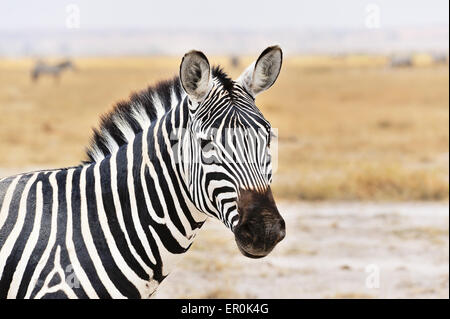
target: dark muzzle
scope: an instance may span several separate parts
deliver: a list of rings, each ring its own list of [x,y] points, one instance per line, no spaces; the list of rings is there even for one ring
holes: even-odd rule
[[[241,190],[238,202],[239,221],[237,225],[234,229],[235,239],[238,246],[243,255],[252,258],[260,258],[265,256],[272,251],[276,244],[284,238],[286,233],[284,220],[279,213],[274,201],[270,187],[266,192],[262,193],[246,190]]]

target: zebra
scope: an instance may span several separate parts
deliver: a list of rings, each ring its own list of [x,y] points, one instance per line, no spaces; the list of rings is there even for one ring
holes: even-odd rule
[[[269,254],[285,236],[285,223],[276,206],[270,186],[272,179],[270,144],[272,136],[270,124],[255,105],[255,96],[272,86],[279,74],[282,62],[282,50],[276,45],[264,50],[256,61],[234,82],[219,66],[211,67],[203,52],[193,50],[185,54],[181,62],[179,76],[131,94],[129,100],[117,103],[112,111],[102,116],[99,127],[94,130],[85,160],[76,166],[60,169],[37,171],[0,179],[0,298],[148,298],[173,269],[180,258],[191,246],[199,230],[208,218],[217,218],[233,232],[237,246],[243,255],[252,258],[261,258]]]
[[[231,56],[230,61],[230,65],[231,63],[232,68],[238,68],[240,64],[239,57],[235,55]]]
[[[75,70],[75,66],[74,65],[70,60],[66,60],[58,63],[54,65],[50,65],[40,60],[41,61],[37,61],[31,72],[31,78],[33,82],[37,81],[41,75],[47,74],[52,75],[56,79],[54,80],[59,80],[60,73],[66,69],[70,69]]]
[[[395,55],[397,56],[392,56],[390,62],[390,67],[394,68],[405,67],[412,67],[413,65],[413,57],[410,55]]]

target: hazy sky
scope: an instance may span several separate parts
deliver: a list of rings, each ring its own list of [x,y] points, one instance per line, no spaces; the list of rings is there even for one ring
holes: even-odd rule
[[[67,16],[66,5],[75,3],[80,11],[80,28],[91,29],[162,28],[191,28],[204,29],[231,28],[241,29],[306,28],[363,28],[366,18],[366,5],[377,4],[380,10],[380,27],[407,26],[445,26],[449,24],[449,0],[377,0],[373,1],[359,0],[310,0],[306,1],[292,0],[259,0],[255,1],[243,0],[188,0],[180,1],[160,0],[156,1],[134,0],[115,1],[107,0],[41,0],[37,1],[25,0],[0,0],[0,30],[47,29],[65,29]]]

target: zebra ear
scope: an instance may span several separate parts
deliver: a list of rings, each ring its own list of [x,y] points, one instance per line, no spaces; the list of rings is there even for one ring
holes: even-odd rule
[[[282,63],[282,50],[278,45],[266,48],[261,54],[258,59],[245,70],[238,79],[237,82],[244,86],[248,92],[255,96],[261,92],[266,90],[272,86],[278,77]]]
[[[205,55],[199,51],[192,50],[184,55],[180,67],[180,77],[181,83],[185,91],[192,100],[196,102],[201,102],[206,96],[212,88],[212,81],[210,65]]]

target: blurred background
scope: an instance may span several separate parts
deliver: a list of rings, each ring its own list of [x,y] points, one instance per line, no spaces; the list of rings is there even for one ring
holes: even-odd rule
[[[177,74],[182,55],[192,49],[202,50],[213,64],[221,64],[234,79],[269,45],[280,44],[285,56],[282,72],[275,85],[257,98],[257,104],[278,133],[278,168],[274,177],[273,190],[281,213],[287,220],[287,236],[271,255],[261,260],[248,260],[239,253],[231,233],[220,224],[210,220],[176,271],[163,282],[156,296],[162,298],[449,298],[449,2],[445,0],[414,1],[331,1],[204,1],[110,1],[2,0],[0,4],[0,177],[31,170],[75,165],[85,158],[84,150],[101,114],[135,91]]]

